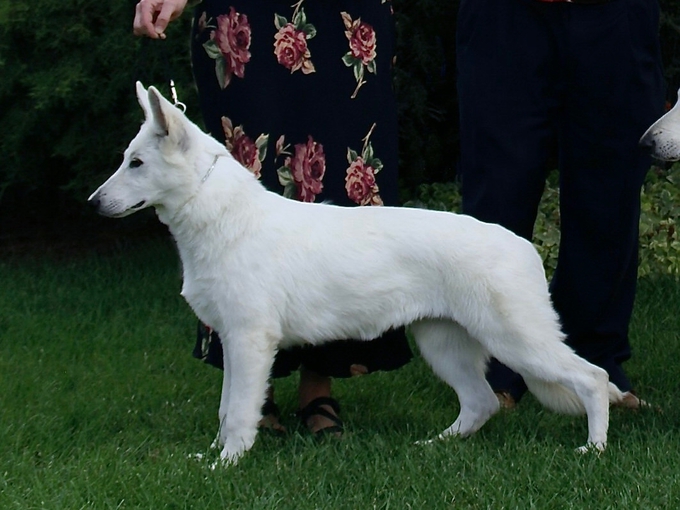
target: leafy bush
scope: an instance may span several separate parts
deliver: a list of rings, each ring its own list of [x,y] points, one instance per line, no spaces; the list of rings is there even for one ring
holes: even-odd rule
[[[437,0],[394,0],[397,32],[397,40],[395,74],[395,87],[398,99],[399,120],[400,170],[402,185],[407,198],[420,183],[437,181],[442,182],[454,179],[456,174],[455,166],[458,152],[458,117],[455,87],[455,30],[457,3]]]
[[[655,166],[648,174],[641,195],[640,246],[640,257],[639,276],[660,275],[670,275],[680,278],[680,240],[676,226],[680,223],[680,162],[667,170]],[[549,176],[540,205],[534,230],[533,242],[543,259],[547,274],[550,276],[556,267],[560,238],[559,228],[560,224],[558,175],[556,171]],[[418,187],[415,198],[406,203],[406,206],[449,211],[460,212],[461,208],[460,186],[458,182],[425,184]]]
[[[171,25],[166,42],[145,42],[132,36],[131,28],[136,0],[121,1],[71,0],[16,0],[0,2],[0,130],[0,150],[4,156],[0,169],[0,224],[5,232],[11,225],[20,230],[28,223],[53,225],[53,229],[60,230],[65,215],[76,222],[92,216],[81,214],[87,194],[119,163],[119,154],[136,130],[139,120],[139,111],[134,96],[134,81],[141,78],[146,84],[165,85],[171,73],[193,120],[200,121],[189,61],[189,41],[190,11]],[[453,56],[452,26],[456,5],[436,0],[395,0],[398,22],[400,67],[395,76],[401,99],[399,107],[402,123],[402,166],[411,170],[403,173],[406,187],[432,177],[441,179],[453,177],[450,143],[455,133],[453,74],[444,62]]]
[[[640,275],[662,273],[680,277],[680,241],[677,230],[677,225],[680,218],[680,204],[678,200],[680,181],[680,165],[676,164],[667,171],[654,167],[648,175],[642,194],[640,233],[641,250],[640,255]]]
[[[167,63],[160,47],[142,49],[142,42],[131,35],[135,2],[105,2],[89,0],[17,0],[0,3],[0,124],[0,151],[3,155],[3,163],[0,167],[0,202],[3,212],[40,222],[47,222],[65,210],[77,211],[83,204],[89,190],[119,163],[119,154],[136,130],[140,117],[134,94],[134,82],[137,77],[156,84],[167,82]],[[168,40],[162,43],[178,84],[192,84],[188,59],[188,19],[173,27]]]
[[[132,37],[131,26],[136,1],[56,0],[2,0],[0,6],[0,150],[4,158],[0,170],[0,235],[38,225],[61,234],[65,224],[80,226],[86,221],[93,221],[91,213],[83,214],[86,195],[120,162],[120,152],[137,130],[140,114],[134,98],[135,79],[159,86],[166,95],[168,77],[173,76],[191,119],[200,122],[189,62],[189,12],[170,26],[166,42],[151,42]],[[397,55],[395,75],[400,124],[400,159],[402,199],[416,198],[419,184],[455,180],[458,147],[455,78],[455,26],[458,3],[435,0],[393,0],[397,32]],[[662,0],[661,42],[669,89],[668,100],[673,103],[680,80],[680,0]],[[553,254],[557,241],[549,225],[555,224],[555,217],[539,218],[535,240]],[[670,203],[677,192],[670,182],[655,184],[666,190],[659,198]],[[432,199],[439,200],[453,187],[443,184],[431,187]],[[654,249],[661,250],[661,235]],[[644,213],[659,210],[657,204]],[[644,224],[643,235],[650,235]]]

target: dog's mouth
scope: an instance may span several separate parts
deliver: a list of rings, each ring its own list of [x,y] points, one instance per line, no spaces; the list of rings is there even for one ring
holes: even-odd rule
[[[105,211],[100,211],[100,214],[113,218],[122,218],[130,215],[142,209],[146,206],[146,202],[147,201],[143,200],[125,210],[121,212],[115,213],[108,213]]]

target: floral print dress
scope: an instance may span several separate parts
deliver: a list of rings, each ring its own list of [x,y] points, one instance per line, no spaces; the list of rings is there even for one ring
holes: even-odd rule
[[[212,136],[225,143],[230,152],[270,190],[292,199],[310,202],[326,201],[339,205],[372,206],[397,205],[397,117],[391,77],[394,30],[390,0],[235,0],[231,1],[205,0],[196,7],[192,37],[192,63],[205,125]],[[346,377],[352,364],[364,364],[370,371],[395,368],[407,362],[411,355],[402,327],[373,342],[343,341],[316,347],[290,349],[278,353],[273,376],[285,376],[301,364],[323,375]],[[202,333],[194,353],[214,364],[221,364],[221,346]]]

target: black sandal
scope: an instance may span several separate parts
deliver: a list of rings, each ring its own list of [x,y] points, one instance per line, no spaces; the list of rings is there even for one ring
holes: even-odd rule
[[[267,397],[261,409],[261,417],[258,423],[258,429],[277,435],[285,435],[287,431],[285,427],[281,424],[280,419],[281,414],[279,409],[273,399]]]
[[[317,415],[322,416],[334,423],[334,424],[320,429],[313,434],[320,436],[329,434],[342,435],[344,428],[342,420],[337,416],[340,412],[340,407],[338,402],[334,399],[330,397],[318,397],[310,402],[302,409],[297,411],[296,414],[301,420],[305,426],[309,428],[307,422],[313,416]],[[321,406],[328,406],[337,414],[332,414]]]

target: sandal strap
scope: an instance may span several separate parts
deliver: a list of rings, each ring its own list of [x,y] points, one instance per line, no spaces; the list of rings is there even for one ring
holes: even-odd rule
[[[318,415],[325,417],[335,424],[333,427],[339,427],[341,430],[343,426],[342,420],[337,416],[340,412],[340,407],[338,402],[334,399],[330,397],[318,397],[307,404],[304,408],[297,411],[296,415],[305,423],[311,416]],[[336,416],[322,407],[323,405],[330,407],[336,413]],[[328,427],[326,430],[332,427]]]

